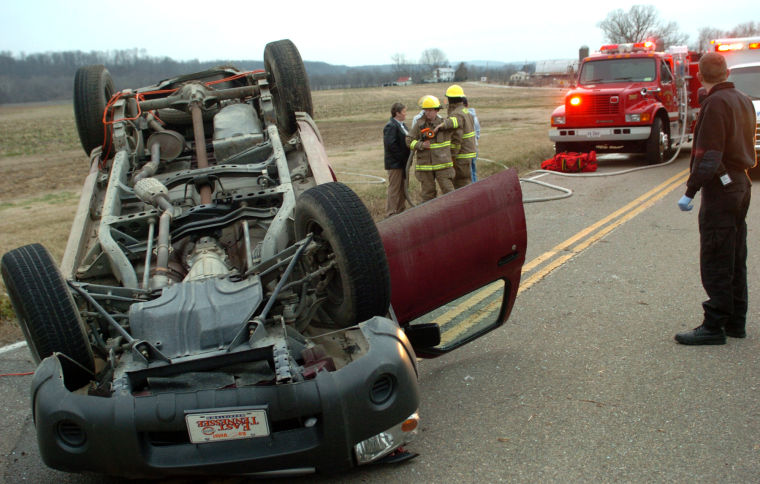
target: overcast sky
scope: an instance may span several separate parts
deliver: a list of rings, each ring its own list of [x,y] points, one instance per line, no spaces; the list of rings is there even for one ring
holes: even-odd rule
[[[605,41],[597,25],[619,2],[588,0],[582,1],[528,0],[516,1],[382,0],[378,1],[356,0],[267,0],[176,1],[142,0],[2,0],[0,7],[0,51],[9,51],[14,55],[71,50],[98,51],[139,48],[152,57],[168,56],[176,60],[261,60],[266,42],[286,38],[293,40],[304,59],[348,66],[392,63],[391,56],[402,53],[409,61],[417,62],[425,48],[441,49],[451,62],[485,60],[507,62],[575,58],[581,45],[587,45],[594,51]],[[694,0],[662,2],[656,5],[662,21],[676,21],[680,31],[695,41],[699,28],[710,27],[726,30],[748,21],[760,22],[760,7],[757,0]]]

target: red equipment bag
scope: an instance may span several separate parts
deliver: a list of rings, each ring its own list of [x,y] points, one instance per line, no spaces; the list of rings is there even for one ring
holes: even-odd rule
[[[568,152],[562,152],[557,154],[552,158],[546,160],[541,163],[541,169],[563,172],[592,172],[597,170],[597,163],[595,150],[588,153]]]

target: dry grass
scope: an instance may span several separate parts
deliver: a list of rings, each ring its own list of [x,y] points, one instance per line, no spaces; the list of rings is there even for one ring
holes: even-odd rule
[[[349,183],[365,202],[376,220],[383,216],[385,199],[385,187],[367,183],[368,179],[346,173],[358,173],[385,178],[383,162],[382,129],[389,118],[391,104],[398,101],[408,105],[408,122],[419,111],[415,103],[424,94],[433,94],[443,100],[446,84],[426,85],[314,92],[315,115],[332,163],[341,181]],[[548,121],[552,110],[562,102],[563,91],[555,89],[514,88],[473,84],[464,84],[471,106],[476,108],[482,129],[479,172],[486,176],[508,167],[515,167],[520,171],[536,168],[540,162],[553,154],[553,146],[548,137]],[[416,181],[412,179],[410,189],[416,195]]]
[[[0,106],[0,255],[20,245],[39,242],[48,248],[56,260],[61,260],[82,183],[87,173],[87,159],[79,144],[71,104]],[[446,84],[432,84],[400,87],[323,91],[313,92],[314,114],[338,179],[352,186],[363,200],[376,220],[383,218],[386,186],[377,180],[386,178],[383,163],[382,129],[390,116],[390,106],[397,101],[408,105],[408,122],[418,111],[416,104],[421,95],[432,94],[443,100]],[[549,116],[554,107],[561,103],[563,92],[558,89],[513,88],[472,84],[463,85],[472,106],[477,109],[482,128],[480,151],[479,176],[484,177],[508,167],[515,167],[522,172],[536,167],[554,152],[547,134]],[[0,343],[20,339],[4,289],[0,282]],[[409,187],[415,200],[418,185],[413,178]]]

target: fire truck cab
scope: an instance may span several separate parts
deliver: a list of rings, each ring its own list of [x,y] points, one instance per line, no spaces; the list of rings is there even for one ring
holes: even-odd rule
[[[755,108],[757,119],[755,145],[755,150],[760,158],[760,36],[753,37],[731,38],[716,39],[711,41],[711,50],[721,53],[725,57],[729,71],[729,81],[733,82],[736,88],[750,97]],[[760,167],[756,167],[751,173],[754,178],[760,177]]]
[[[634,44],[615,44],[602,46],[600,50],[582,60],[575,87],[566,94],[564,103],[552,112],[549,139],[554,141],[556,152],[570,151],[583,152],[593,150],[603,153],[644,153],[649,164],[665,162],[675,145],[691,140],[698,107],[697,91],[699,84],[696,78],[697,63],[691,59],[697,56],[685,47],[674,47],[665,52],[656,52],[654,43],[648,41]]]

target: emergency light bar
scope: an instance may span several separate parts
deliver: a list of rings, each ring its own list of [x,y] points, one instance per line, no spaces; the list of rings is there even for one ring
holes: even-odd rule
[[[599,51],[602,53],[621,53],[643,51],[654,51],[655,47],[655,43],[651,41],[646,41],[642,42],[617,44],[608,44],[601,46]]]
[[[745,50],[751,50],[760,49],[760,40],[750,39],[752,40],[744,39],[717,39],[710,42],[715,45],[715,52],[727,52]]]

